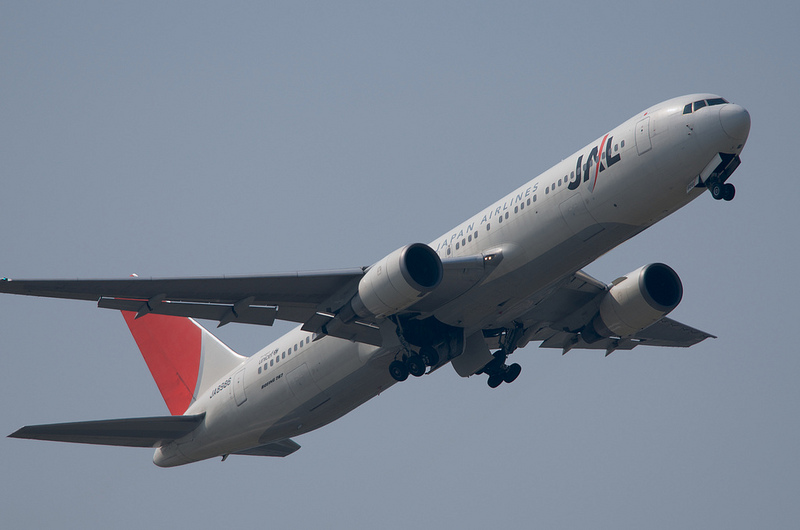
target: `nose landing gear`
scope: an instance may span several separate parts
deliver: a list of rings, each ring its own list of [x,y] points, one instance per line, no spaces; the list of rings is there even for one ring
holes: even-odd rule
[[[741,161],[738,155],[729,153],[718,153],[701,173],[698,178],[700,182],[697,186],[704,186],[708,188],[712,196],[716,200],[722,200],[729,201],[733,199],[735,194],[735,189],[733,185],[725,183],[731,175],[740,165]]]
[[[717,180],[715,180],[706,184],[715,200],[720,200],[731,201],[735,195],[735,187],[731,184],[722,182]]]

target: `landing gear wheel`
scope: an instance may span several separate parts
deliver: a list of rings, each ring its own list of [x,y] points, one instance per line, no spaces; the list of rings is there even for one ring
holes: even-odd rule
[[[405,381],[408,377],[409,371],[405,364],[399,360],[395,360],[390,364],[389,369],[390,374],[396,381],[400,382]]]
[[[426,366],[421,356],[419,355],[413,355],[406,360],[406,365],[409,373],[414,376],[418,377],[422,376],[425,372]]]
[[[726,201],[730,201],[734,198],[735,194],[735,189],[734,185],[730,184],[724,184],[722,192],[722,198]]]
[[[503,375],[503,381],[506,383],[511,383],[518,377],[521,372],[521,366],[515,362],[514,364],[510,365]]]
[[[723,193],[724,188],[723,184],[717,181],[713,181],[715,182],[710,183],[709,188],[713,198],[716,200],[719,200],[723,198]]]
[[[436,366],[439,362],[439,357],[438,353],[435,348],[429,346],[425,346],[420,349],[420,355],[425,365],[430,366]]]
[[[507,355],[501,350],[499,350],[493,354],[494,359],[485,365],[482,369],[483,373],[492,374],[497,374],[502,373]]]
[[[495,374],[490,376],[489,377],[487,383],[490,388],[496,388],[501,384],[502,384],[504,379],[502,374]]]

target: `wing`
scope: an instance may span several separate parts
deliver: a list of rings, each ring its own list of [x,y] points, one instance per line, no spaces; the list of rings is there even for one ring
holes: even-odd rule
[[[542,295],[533,309],[521,318],[528,331],[521,346],[530,341],[541,341],[541,348],[560,348],[565,353],[572,349],[582,349],[605,350],[607,355],[616,350],[629,350],[640,345],[671,347],[689,347],[706,339],[717,337],[666,317],[629,337],[610,337],[589,344],[582,339],[579,330],[597,313],[602,297],[610,287],[582,271],[578,271],[551,291]]]
[[[0,280],[0,293],[96,301],[99,307],[136,312],[138,317],[148,313],[216,320],[221,325],[233,322],[271,326],[276,319],[302,323],[306,331],[320,331],[341,338],[376,345],[382,344],[379,328],[374,320],[363,319],[327,326],[335,317],[334,313],[348,303],[358,290],[359,283],[367,267],[335,271],[303,272],[257,276],[238,276],[197,278],[82,280]],[[443,260],[444,277],[441,284],[429,298],[434,305],[454,298],[478,283],[490,270],[483,255]]]
[[[0,282],[0,293],[96,301],[101,308],[134,311],[139,316],[150,313],[189,317],[218,321],[220,325],[235,322],[270,326],[277,319],[301,323],[309,321],[320,309],[354,293],[365,270],[358,268],[336,271],[302,272],[256,276],[241,276],[194,278],[83,280],[12,280],[5,278]],[[377,329],[367,325],[351,324],[340,331],[340,335],[367,343],[376,343],[381,339]]]
[[[119,419],[42,425],[26,426],[8,436],[18,438],[91,444],[136,447],[156,447],[184,436],[198,427],[206,413],[186,416],[171,416]]]
[[[549,328],[540,332],[535,340],[542,340],[540,347],[562,349],[563,354],[572,349],[582,349],[605,350],[607,356],[615,350],[630,350],[639,345],[670,347],[689,347],[708,338],[716,338],[715,336],[665,317],[654,324],[630,337],[620,338],[608,338],[589,344],[584,341],[579,334],[554,330]]]
[[[240,302],[241,314],[228,320],[267,325],[271,325],[274,317],[302,323],[312,314],[317,306],[343,287],[363,277],[363,269],[350,270],[279,274],[259,276],[153,279],[91,280],[27,280],[13,281],[5,278],[0,284],[0,292],[25,295],[97,301],[106,299],[104,307],[109,306],[112,299],[140,302],[121,309],[149,312],[206,318],[223,321],[225,311]],[[270,307],[275,311],[247,311],[252,307]],[[205,304],[204,308],[198,308],[198,304]],[[163,303],[166,307],[158,308]]]

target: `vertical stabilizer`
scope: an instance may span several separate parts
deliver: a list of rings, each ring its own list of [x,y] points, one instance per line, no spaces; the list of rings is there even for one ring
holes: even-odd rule
[[[172,415],[182,415],[199,395],[238,365],[242,364],[246,358],[235,353],[213,335],[191,318],[149,314],[137,319],[134,312],[122,311],[123,316]]]

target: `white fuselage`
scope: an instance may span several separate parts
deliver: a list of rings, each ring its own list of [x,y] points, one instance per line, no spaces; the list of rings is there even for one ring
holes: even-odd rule
[[[736,138],[735,125],[737,113],[745,111],[736,105],[722,104],[683,114],[684,106],[693,100],[718,97],[706,93],[666,101],[633,117],[430,243],[431,247],[444,259],[502,250],[503,259],[489,277],[454,300],[426,308],[424,300],[418,306],[442,322],[465,329],[466,336],[480,330],[506,326],[525,313],[548,288],[626,240],[697,198],[706,188],[696,186],[698,177],[718,153],[739,154],[746,138]],[[206,413],[204,424],[189,435],[157,450],[154,461],[161,466],[178,465],[277,441],[316,429],[346,414],[395,383],[387,368],[399,348],[383,348],[305,332],[298,327],[247,360],[194,402],[185,414]]]

